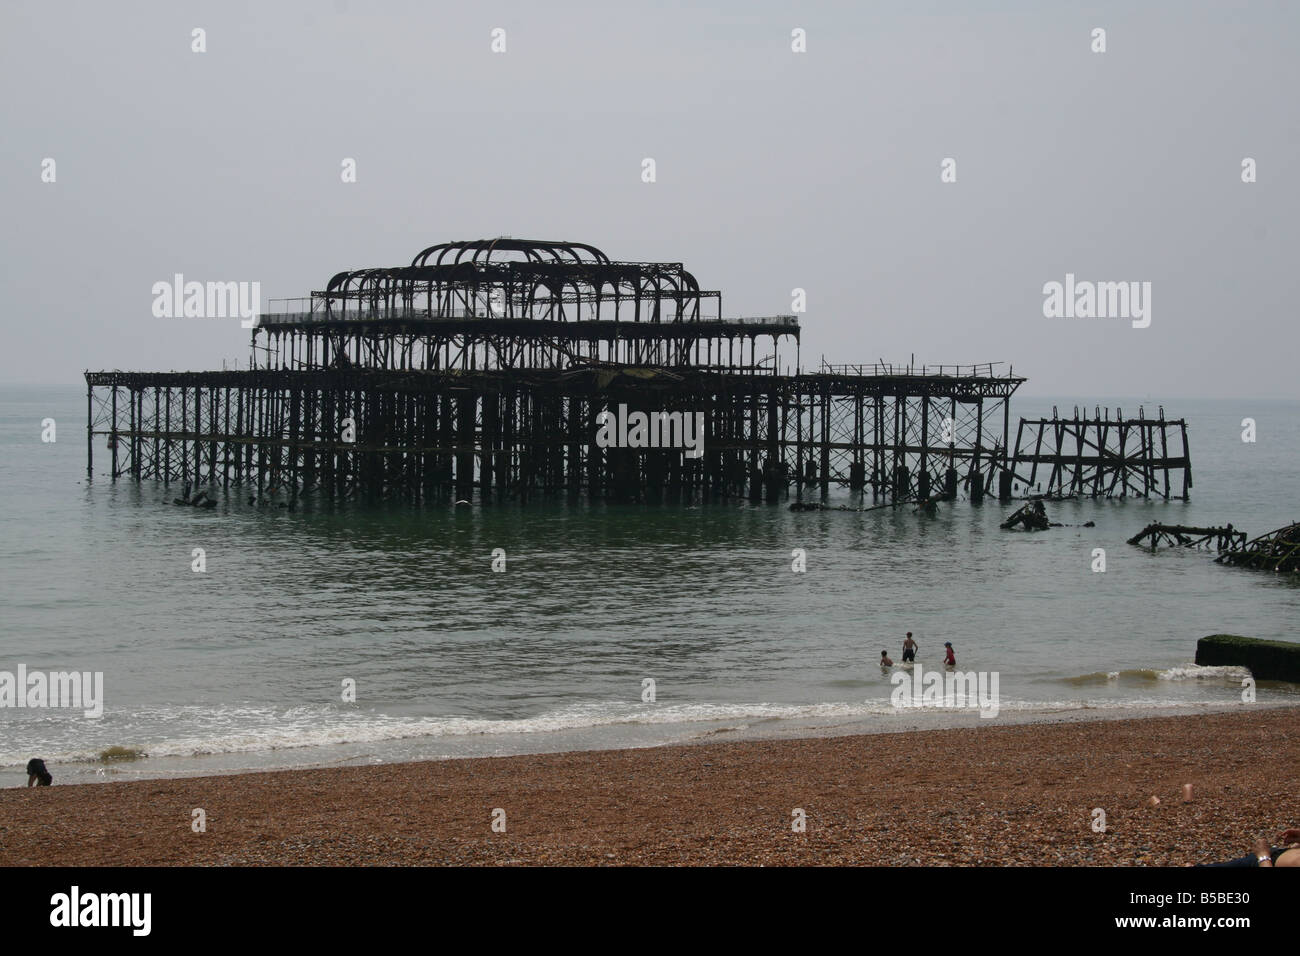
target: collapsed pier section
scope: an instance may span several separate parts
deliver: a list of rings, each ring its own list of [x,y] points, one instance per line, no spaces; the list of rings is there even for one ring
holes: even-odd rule
[[[1116,409],[1113,419],[1110,410],[1097,406],[1091,418],[1075,407],[1072,418],[1061,418],[1054,407],[1052,419],[1020,419],[1011,469],[1017,481],[1034,493],[1056,498],[1073,497],[1154,497],[1187,499],[1193,484],[1186,420],[1166,420],[1161,406],[1157,418],[1147,419],[1141,409],[1137,418],[1125,418],[1121,409]]]

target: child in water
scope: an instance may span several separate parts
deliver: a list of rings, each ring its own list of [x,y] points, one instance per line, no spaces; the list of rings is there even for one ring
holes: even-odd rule
[[[952,642],[945,642],[946,653],[944,661],[945,666],[955,666],[956,663]]]
[[[893,665],[893,661],[888,656],[886,651],[882,650],[880,664],[882,669],[894,666]]]

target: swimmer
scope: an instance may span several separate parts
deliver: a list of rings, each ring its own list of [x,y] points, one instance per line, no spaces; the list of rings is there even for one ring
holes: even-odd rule
[[[915,661],[915,656],[919,645],[913,639],[912,632],[907,632],[903,646],[902,661],[905,663]]]

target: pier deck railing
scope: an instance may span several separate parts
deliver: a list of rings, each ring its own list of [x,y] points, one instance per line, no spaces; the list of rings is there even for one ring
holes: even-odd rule
[[[506,317],[479,310],[467,309],[449,309],[432,312],[428,309],[401,306],[370,309],[327,310],[320,299],[299,298],[268,300],[268,310],[260,313],[258,320],[260,326],[300,325],[326,322],[417,321],[423,322],[488,320]],[[690,320],[693,325],[736,325],[789,328],[799,328],[798,318],[793,315],[775,315],[771,316],[748,316]]]
[[[1005,374],[995,369],[1005,363],[993,362],[965,365],[925,365],[899,364],[879,362],[870,364],[828,364],[823,359],[819,370],[820,374],[848,377],[884,376],[903,377],[921,377],[948,376],[956,378],[975,377],[1014,377],[1013,368],[1007,367]]]

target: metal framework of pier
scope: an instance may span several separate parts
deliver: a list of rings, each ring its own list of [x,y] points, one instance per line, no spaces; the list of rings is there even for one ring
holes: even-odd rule
[[[1186,420],[1166,420],[1162,406],[1156,419],[1148,419],[1140,412],[1138,418],[1125,418],[1119,408],[1112,419],[1110,409],[1095,408],[1091,418],[1076,407],[1071,418],[1059,417],[1054,407],[1052,419],[1020,420],[1011,469],[1018,482],[1049,497],[1137,497],[1188,498],[1192,483]]]
[[[733,497],[769,500],[844,487],[886,500],[1011,497],[1017,473],[1009,453],[1010,399],[1023,380],[998,363],[970,366],[821,365],[816,371],[800,371],[797,317],[724,318],[720,292],[703,290],[681,263],[620,262],[582,243],[499,239],[438,244],[418,253],[409,266],[341,272],[307,299],[282,301],[258,318],[248,370],[197,372],[87,372],[87,469],[93,475],[97,441],[108,451],[109,475],[276,493],[439,499],[505,499],[564,493],[627,500]],[[692,460],[679,448],[600,448],[595,439],[602,413],[624,404],[630,410],[704,414],[703,455]]]

